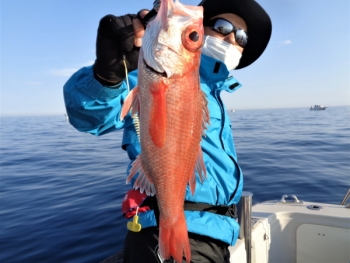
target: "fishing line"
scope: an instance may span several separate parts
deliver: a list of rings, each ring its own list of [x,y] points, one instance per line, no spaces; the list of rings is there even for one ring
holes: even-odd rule
[[[138,137],[139,143],[140,141],[140,125],[138,113],[137,112],[134,114],[132,114],[133,123]],[[126,62],[125,55],[123,55],[123,62],[125,69],[126,82],[128,90],[128,95],[130,92],[130,87],[128,77],[128,72]],[[132,110],[131,111],[132,113]]]
[[[128,78],[128,72],[126,62],[125,55],[123,55],[123,61],[125,70],[126,82],[128,90],[128,95],[130,92],[130,88]]]

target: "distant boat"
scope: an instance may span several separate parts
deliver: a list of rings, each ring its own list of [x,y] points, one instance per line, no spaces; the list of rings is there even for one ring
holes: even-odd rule
[[[235,112],[234,108],[233,110],[232,108],[231,112]]]
[[[310,110],[325,110],[327,107],[319,105],[314,105],[314,106],[313,108],[311,105]]]

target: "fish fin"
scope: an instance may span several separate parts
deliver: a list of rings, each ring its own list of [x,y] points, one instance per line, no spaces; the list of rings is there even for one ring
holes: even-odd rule
[[[120,115],[120,120],[122,121],[128,113],[131,109],[132,110],[132,114],[139,111],[139,102],[138,95],[139,89],[136,85],[136,87],[130,91],[123,103],[122,109]]]
[[[194,193],[196,185],[196,172],[198,173],[201,183],[203,182],[206,177],[206,168],[204,164],[203,157],[203,153],[201,147],[199,147],[198,155],[197,158],[195,166],[194,172],[190,178],[189,179],[189,184],[192,195],[194,195]]]
[[[145,193],[152,196],[155,195],[155,189],[154,185],[149,177],[147,176],[142,167],[141,155],[139,155],[133,163],[128,176],[125,183],[129,183],[134,176],[138,173],[138,176],[135,181],[133,186],[134,190],[139,188],[141,193]]]
[[[149,133],[151,138],[153,142],[158,148],[162,148],[164,146],[166,134],[166,96],[165,91],[166,93],[166,87],[160,83],[156,83],[158,84],[151,87],[151,92],[153,100],[152,101],[152,108],[150,120]]]
[[[203,158],[203,153],[201,148],[199,145],[198,157],[197,155],[196,166],[196,171],[197,171],[200,178],[201,184],[206,178],[206,169]]]
[[[192,195],[193,197],[196,185],[196,177],[197,163],[195,169],[195,170],[193,174],[190,176],[189,180],[189,184]]]
[[[207,127],[206,128],[206,124],[210,124],[210,119],[209,115],[208,102],[205,93],[202,91],[203,102],[202,107],[203,112],[202,125],[202,135],[206,134],[204,132],[204,131]]]
[[[182,217],[177,220],[175,224],[167,225],[160,214],[159,243],[159,249],[161,257],[165,259],[170,259],[168,258],[173,257],[176,262],[183,262],[183,254],[185,257],[187,262],[190,263],[191,256],[191,252],[187,229],[186,222],[184,215],[179,215]]]

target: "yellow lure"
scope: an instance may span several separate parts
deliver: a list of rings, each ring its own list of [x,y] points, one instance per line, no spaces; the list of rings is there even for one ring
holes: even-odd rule
[[[139,217],[137,216],[138,210],[138,208],[137,208],[135,216],[133,218],[132,222],[128,222],[127,225],[128,230],[135,232],[140,232],[142,227],[141,224],[138,223],[138,219]]]

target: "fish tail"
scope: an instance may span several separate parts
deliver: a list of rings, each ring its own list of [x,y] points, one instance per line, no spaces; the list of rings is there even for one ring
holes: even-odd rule
[[[183,256],[184,255],[186,259],[187,263],[190,263],[191,256],[191,252],[186,223],[184,216],[175,223],[170,225],[163,222],[166,220],[162,220],[162,218],[160,215],[159,245],[159,248],[162,258],[167,259],[171,257],[177,262],[182,262]]]

